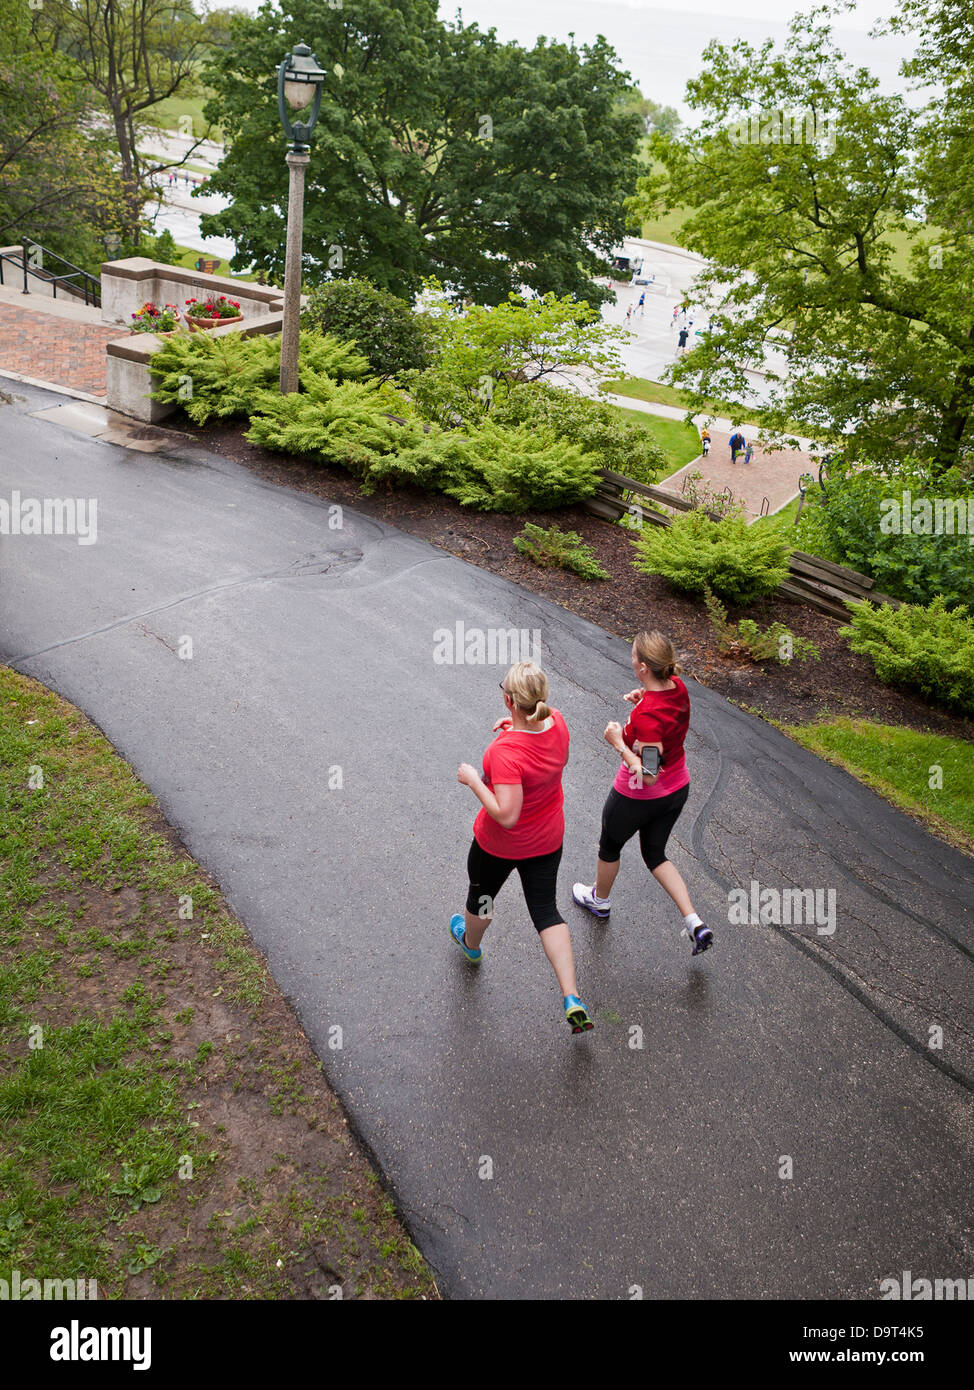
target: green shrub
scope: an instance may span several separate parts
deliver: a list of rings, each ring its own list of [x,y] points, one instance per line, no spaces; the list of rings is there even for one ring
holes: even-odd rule
[[[547,429],[524,426],[506,429],[489,420],[463,435],[462,450],[464,477],[443,489],[464,505],[487,511],[518,512],[534,509],[548,509],[569,505],[593,493],[601,474],[596,459]]]
[[[716,593],[736,603],[745,604],[774,591],[787,575],[788,540],[775,528],[750,527],[743,518],[733,516],[714,523],[702,512],[695,511],[677,516],[670,527],[647,527],[632,541],[638,557],[632,563],[641,573],[662,575],[678,590],[702,594],[708,585]]]
[[[593,548],[583,543],[580,535],[575,532],[566,532],[555,526],[545,529],[531,523],[526,523],[522,533],[513,539],[513,544],[516,549],[541,567],[553,566],[568,569],[587,579],[607,579],[611,576],[596,561]]]
[[[489,417],[496,423],[507,426],[524,425],[549,428],[560,438],[595,456],[600,466],[626,475],[644,483],[654,483],[664,471],[666,460],[663,451],[646,430],[625,420],[617,409],[603,401],[542,383],[517,385],[506,393],[495,397]]]
[[[408,405],[393,387],[375,380],[338,382],[329,377],[301,368],[302,391],[283,396],[272,391],[258,392],[250,428],[244,436],[253,443],[282,452],[316,456],[323,462],[344,467],[368,484],[373,466],[386,455],[420,442],[423,427],[413,418],[400,423],[389,416],[408,414]]]
[[[721,652],[738,655],[746,655],[757,663],[773,659],[786,666],[794,659],[804,661],[808,659],[820,660],[819,648],[809,640],[793,634],[787,626],[779,621],[762,630],[752,619],[742,619],[735,623],[730,623],[724,606],[708,586],[705,590],[705,604],[707,612],[718,639],[718,645]]]
[[[974,482],[954,468],[933,479],[923,464],[908,461],[891,474],[874,465],[839,465],[827,482],[827,493],[813,488],[794,534],[796,547],[849,566],[874,578],[878,590],[909,603],[925,604],[941,594],[949,605],[974,604],[974,556],[966,529],[956,534],[934,534],[911,528],[925,526],[924,501],[930,504],[932,521],[934,500],[960,502],[974,497]],[[918,507],[917,514],[901,515],[904,491]],[[964,509],[968,515],[974,514],[974,506]]]
[[[883,683],[913,687],[931,700],[974,715],[974,621],[963,604],[950,611],[942,595],[926,606],[904,605],[896,610],[891,605],[850,604],[850,624],[839,630],[854,652],[868,656]]]
[[[216,335],[203,331],[191,334],[179,334],[169,339],[150,359],[150,371],[159,383],[151,399],[180,405],[195,423],[204,424],[213,416],[222,418],[252,413],[259,395],[278,386],[280,371],[281,337],[262,335],[245,337],[238,332]],[[300,334],[299,359],[301,370],[325,374],[338,380],[358,379],[368,374],[368,362],[350,346],[330,336],[306,332]]]
[[[404,434],[395,451],[379,455],[370,463],[368,475],[362,482],[363,492],[373,492],[381,481],[391,485],[411,484],[432,491],[445,491],[448,487],[458,485],[467,475],[467,460],[464,437],[458,432],[430,427],[427,432],[413,428],[408,435]]]
[[[407,302],[361,278],[331,280],[312,290],[302,316],[302,325],[355,344],[368,360],[373,373],[387,379],[404,370],[421,370],[429,364],[432,351],[429,328],[424,316],[413,311]]]

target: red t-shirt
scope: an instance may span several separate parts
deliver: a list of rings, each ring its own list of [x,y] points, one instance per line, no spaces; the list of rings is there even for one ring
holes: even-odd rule
[[[568,758],[569,732],[560,711],[551,709],[552,723],[545,732],[500,731],[485,752],[483,760],[483,779],[491,791],[500,785],[522,785],[523,803],[518,821],[509,830],[503,827],[482,807],[474,823],[474,837],[481,848],[498,857],[510,859],[532,858],[553,852],[562,845],[564,834],[562,772]]]
[[[683,747],[689,725],[690,703],[685,684],[674,676],[672,689],[664,691],[646,690],[630,716],[621,736],[630,750],[637,739],[642,743],[662,743],[663,764],[654,782],[645,781],[640,788],[636,776],[623,761],[612,786],[623,795],[637,799],[650,799],[665,796],[686,785],[690,781]]]

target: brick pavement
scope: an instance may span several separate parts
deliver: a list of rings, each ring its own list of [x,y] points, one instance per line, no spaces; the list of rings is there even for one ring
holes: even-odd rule
[[[105,344],[125,334],[125,328],[104,324],[86,323],[20,307],[0,300],[0,368],[40,380],[101,396],[107,393]]]
[[[770,512],[776,511],[797,494],[799,477],[804,472],[817,473],[818,462],[807,453],[795,450],[768,452],[755,447],[751,463],[745,465],[740,453],[736,464],[731,463],[729,444],[730,434],[711,428],[712,446],[707,458],[700,457],[666,480],[661,486],[682,493],[685,476],[694,471],[700,471],[713,491],[718,493],[729,487],[734,497],[743,503],[746,513],[752,517],[760,514],[764,497],[768,498]],[[745,426],[743,432],[747,438],[755,434],[755,428]]]

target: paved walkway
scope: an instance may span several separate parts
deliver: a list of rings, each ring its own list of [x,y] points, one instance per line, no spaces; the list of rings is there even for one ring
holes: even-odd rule
[[[753,518],[765,512],[776,513],[797,495],[799,477],[806,472],[815,472],[818,463],[807,453],[795,451],[770,452],[755,447],[751,463],[744,464],[742,454],[738,454],[737,464],[732,463],[729,445],[730,433],[711,428],[712,446],[708,457],[701,456],[668,478],[661,486],[682,493],[690,473],[702,473],[702,480],[715,495],[729,489],[731,495],[743,505],[746,516]],[[746,435],[755,431],[743,431]]]
[[[54,383],[103,397],[107,392],[105,344],[124,335],[124,328],[101,323],[99,313],[69,301],[62,303],[36,295],[24,296],[8,289],[0,293],[0,369],[39,381]]]
[[[799,479],[806,472],[816,473],[818,462],[807,449],[770,451],[755,447],[751,463],[744,465],[740,454],[736,465],[731,462],[729,439],[738,429],[750,442],[757,439],[760,430],[754,425],[736,426],[722,417],[699,416],[694,419],[699,428],[708,419],[712,442],[710,454],[705,458],[702,454],[665,480],[660,486],[682,493],[687,475],[698,471],[702,476],[702,484],[708,485],[715,494],[729,488],[732,496],[744,505],[745,514],[753,518],[765,511],[777,512],[797,495]],[[681,408],[619,395],[608,395],[606,399],[616,405],[673,420],[683,421],[687,413]]]
[[[570,882],[592,872],[601,803],[617,766],[600,735],[633,682],[626,644],[554,604],[347,508],[338,531],[324,501],[267,484],[173,433],[164,452],[137,453],[34,414],[62,403],[53,394],[21,387],[25,399],[1,408],[0,495],[96,497],[98,542],[80,546],[72,536],[5,536],[0,545],[0,655],[87,711],[155,793],[190,850],[217,879],[269,962],[449,1296],[628,1299],[635,1284],[650,1298],[876,1298],[886,1276],[968,1277],[974,1040],[972,865],[859,784],[692,681],[691,797],[670,848],[702,914],[717,930],[716,949],[692,961],[671,908],[628,847],[607,926],[570,905]],[[460,904],[475,801],[455,780],[459,761],[478,761],[499,710],[498,667],[437,663],[434,653],[458,622],[470,629],[537,629],[541,658],[572,732],[561,900],[571,925],[583,996],[598,1021],[593,1034],[573,1039],[516,882],[504,890],[479,971],[471,971],[447,936],[447,916]],[[730,891],[834,893],[820,925],[731,924]],[[176,657],[184,634],[193,636],[193,659]],[[943,1048],[930,1047],[932,1024],[943,1029]]]

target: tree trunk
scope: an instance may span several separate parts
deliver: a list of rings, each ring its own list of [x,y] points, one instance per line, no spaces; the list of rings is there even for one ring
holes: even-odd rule
[[[970,417],[970,409],[965,403],[969,398],[974,375],[974,368],[966,365],[958,372],[949,403],[942,415],[940,429],[931,461],[931,472],[934,477],[938,477],[952,467],[960,463],[960,447],[966,434]]]
[[[112,114],[114,127],[118,144],[124,193],[123,198],[124,202],[123,215],[124,223],[123,236],[125,241],[137,246],[140,237],[141,201],[135,162],[135,153],[127,119],[118,107],[114,105]]]

